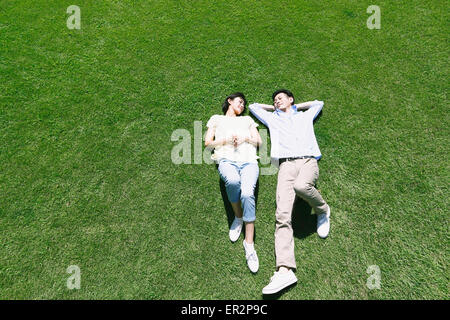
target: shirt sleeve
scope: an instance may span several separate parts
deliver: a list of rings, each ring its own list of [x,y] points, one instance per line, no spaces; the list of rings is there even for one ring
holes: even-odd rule
[[[322,110],[324,103],[323,101],[314,100],[314,102],[310,108],[306,111],[307,114],[311,116],[313,120],[317,117],[321,110]]]
[[[251,117],[248,117],[249,125],[249,129],[255,128],[259,126]]]
[[[209,128],[213,128],[215,129],[217,125],[217,116],[215,115],[213,115],[209,120],[206,125]]]
[[[249,109],[252,114],[260,121],[266,126],[268,127],[271,119],[272,117],[272,113],[263,109],[258,103],[254,103],[254,104],[249,105]]]

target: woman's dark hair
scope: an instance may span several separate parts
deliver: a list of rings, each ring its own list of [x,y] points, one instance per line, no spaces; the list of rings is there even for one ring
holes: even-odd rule
[[[292,105],[294,105],[295,101],[294,95],[289,90],[285,89],[280,89],[276,91],[272,94],[272,98],[273,102],[275,98],[279,93],[285,93],[288,97],[292,97],[293,99]]]
[[[227,113],[230,103],[229,105],[228,99],[234,100],[235,98],[239,97],[243,99],[244,101],[244,109],[242,113],[240,114],[242,114],[246,111],[246,107],[247,101],[243,93],[239,92],[236,92],[226,97],[225,100],[222,105],[222,110],[225,115]]]

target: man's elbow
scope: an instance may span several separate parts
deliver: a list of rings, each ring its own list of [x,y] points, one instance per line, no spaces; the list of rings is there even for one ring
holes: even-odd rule
[[[253,112],[255,110],[258,108],[258,103],[253,103],[249,105],[249,110]]]

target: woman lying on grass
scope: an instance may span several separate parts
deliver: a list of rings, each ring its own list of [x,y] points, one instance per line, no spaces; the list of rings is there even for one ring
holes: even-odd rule
[[[254,190],[259,176],[258,157],[256,153],[256,147],[261,145],[262,141],[255,122],[250,116],[241,116],[245,110],[246,100],[242,93],[238,92],[228,96],[222,106],[223,115],[212,115],[207,124],[208,129],[205,139],[205,146],[214,150],[212,157],[218,164],[219,175],[225,184],[227,194],[236,217],[230,227],[229,234],[230,239],[233,243],[238,240],[244,223],[245,223],[245,237],[243,244],[249,269],[254,273],[258,271],[259,261],[254,246],[255,204]]]

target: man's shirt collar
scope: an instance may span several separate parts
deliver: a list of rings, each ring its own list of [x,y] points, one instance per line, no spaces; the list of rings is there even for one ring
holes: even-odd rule
[[[275,109],[275,111],[278,115],[282,115],[285,116],[286,114],[287,113],[279,109]],[[291,108],[291,109],[293,113],[294,114],[298,112],[297,109],[296,105],[292,105]]]

